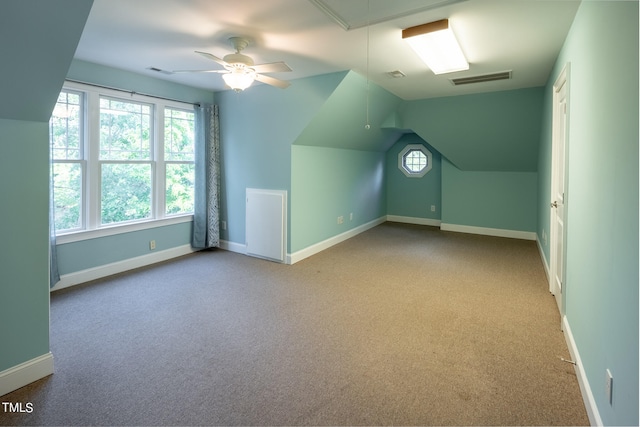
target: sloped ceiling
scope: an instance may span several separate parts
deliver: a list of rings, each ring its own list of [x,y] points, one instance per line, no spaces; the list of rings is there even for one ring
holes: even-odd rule
[[[93,0],[58,0],[54,1],[42,0],[1,0],[0,5],[0,57],[3,63],[2,68],[0,114],[0,118],[43,122],[48,121],[65,78],[93,3]]]
[[[536,171],[537,159],[543,97],[543,88],[531,88],[454,97],[435,98],[415,101],[404,101],[373,83],[369,83],[355,72],[349,72],[326,100],[321,108],[296,139],[293,145],[301,145],[365,151],[387,151],[404,133],[415,133],[461,170],[472,171]],[[368,104],[370,129],[366,129]]]
[[[295,141],[293,145],[303,145],[367,151],[387,151],[403,132],[396,128],[386,128],[382,125],[396,111],[402,100],[394,95],[374,84],[367,84],[366,80],[354,72],[349,72],[327,100],[318,113]]]
[[[410,128],[461,170],[472,171],[536,171],[542,109],[544,95],[543,88],[528,88],[517,90],[413,101],[407,101],[402,105],[400,114],[402,126]]]

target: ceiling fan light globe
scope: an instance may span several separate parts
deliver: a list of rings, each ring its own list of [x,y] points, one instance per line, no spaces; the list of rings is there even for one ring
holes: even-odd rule
[[[228,73],[224,74],[223,73],[222,77],[227,85],[232,89],[237,92],[243,91],[251,85],[255,79],[255,73],[251,72],[237,71]]]

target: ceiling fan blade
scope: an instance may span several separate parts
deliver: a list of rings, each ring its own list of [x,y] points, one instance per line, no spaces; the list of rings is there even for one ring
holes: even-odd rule
[[[259,64],[252,67],[257,73],[266,73],[285,72],[289,72],[293,70],[284,62],[275,62],[273,63]]]
[[[260,82],[284,89],[290,86],[290,82],[278,79],[260,74],[256,74],[256,75],[255,79]]]
[[[217,57],[211,54],[204,52],[199,51],[195,51],[195,53],[197,53],[220,64],[224,66],[228,66],[227,62],[224,61],[224,60]]]

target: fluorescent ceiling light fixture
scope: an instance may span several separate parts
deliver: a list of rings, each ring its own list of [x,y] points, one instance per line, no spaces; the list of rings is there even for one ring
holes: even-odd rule
[[[438,21],[433,22],[409,28],[402,31],[402,36],[420,57],[435,74],[442,74],[465,70],[469,70],[469,65],[457,41],[453,32],[449,26],[448,19],[443,19]]]
[[[252,84],[256,77],[256,73],[251,69],[242,67],[244,68],[235,68],[229,73],[222,74],[222,77],[226,84],[232,89],[237,92],[241,92],[247,88]]]

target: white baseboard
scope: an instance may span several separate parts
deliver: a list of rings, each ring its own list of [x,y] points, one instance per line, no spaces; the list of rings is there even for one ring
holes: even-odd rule
[[[575,363],[575,368],[576,374],[583,399],[589,420],[592,426],[602,426],[603,423],[598,410],[593,393],[591,388],[582,363],[579,352],[575,343],[567,317],[563,316],[562,322],[565,339],[572,358]]]
[[[431,226],[440,227],[441,225],[441,221],[436,219],[423,218],[392,215],[387,215],[386,220],[390,222],[394,222],[411,224]]]
[[[291,254],[287,254],[286,264],[293,264],[320,252],[359,234],[376,226],[385,222],[387,217],[381,217],[367,223],[352,229],[323,241]]]
[[[484,235],[490,236],[511,238],[527,240],[536,240],[536,233],[523,231],[491,228],[481,227],[462,225],[442,223],[441,226],[441,230],[446,231],[450,231],[464,233]]]
[[[197,251],[189,245],[184,245],[140,256],[113,263],[108,264],[60,276],[60,281],[50,290],[54,291],[123,272],[130,270],[165,261]]]
[[[247,245],[234,242],[227,241],[225,240],[221,240],[220,243],[220,249],[226,250],[232,252],[243,254],[246,254],[246,246]]]
[[[53,356],[50,352],[43,355],[0,372],[0,396],[2,396],[47,376],[53,374],[54,371]]]

